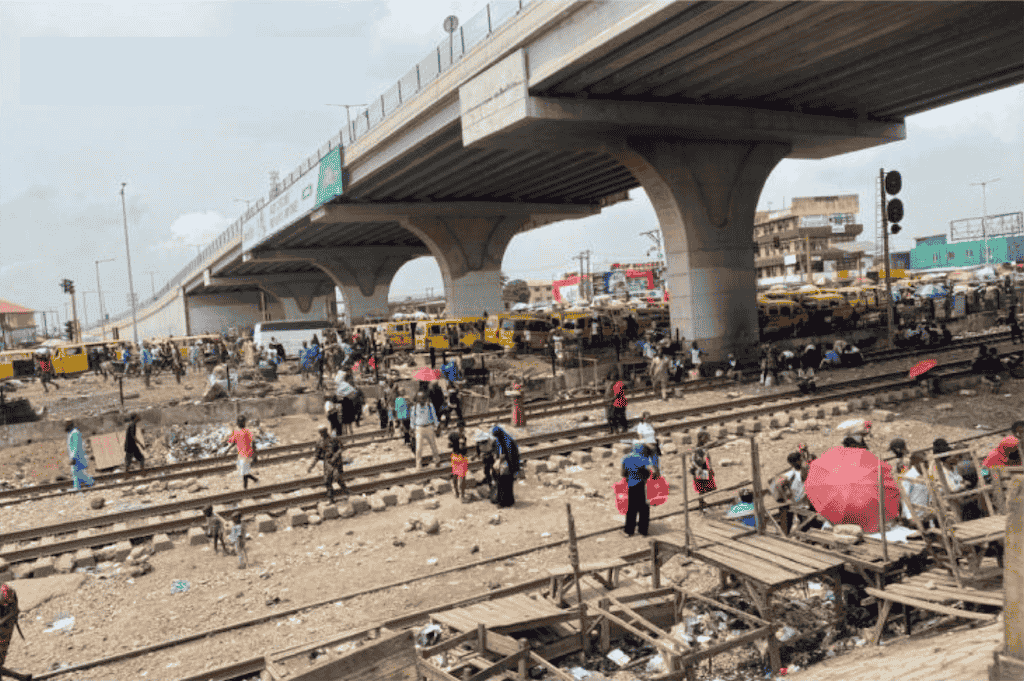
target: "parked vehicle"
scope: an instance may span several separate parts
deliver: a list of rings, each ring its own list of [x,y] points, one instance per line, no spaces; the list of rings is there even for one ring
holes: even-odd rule
[[[338,337],[334,325],[328,321],[302,320],[260,322],[255,325],[253,333],[253,343],[268,348],[272,337],[284,347],[286,358],[297,358],[304,342],[308,343],[315,334],[323,344],[329,336],[337,341]]]
[[[799,304],[785,298],[769,298],[763,297],[758,300],[758,307],[759,327],[764,338],[774,338],[794,336],[802,333],[809,321],[809,316],[806,310]]]
[[[499,343],[502,347],[532,350],[542,349],[546,347],[551,328],[551,324],[549,320],[529,315],[512,315],[502,320],[499,339]]]

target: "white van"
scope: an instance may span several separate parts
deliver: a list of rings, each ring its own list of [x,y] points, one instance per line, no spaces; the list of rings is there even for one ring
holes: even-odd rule
[[[286,358],[298,358],[303,342],[309,343],[315,333],[318,338],[322,348],[325,344],[328,337],[337,340],[336,331],[329,321],[321,321],[292,320],[294,321],[274,321],[257,323],[254,328],[253,337],[254,344],[269,349],[272,337],[284,346]]]

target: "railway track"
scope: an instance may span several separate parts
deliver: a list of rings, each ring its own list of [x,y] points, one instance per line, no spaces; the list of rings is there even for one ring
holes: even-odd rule
[[[93,476],[97,484],[92,490],[103,490],[162,481],[168,482],[192,477],[228,473],[235,469],[234,456],[224,455],[163,465],[139,471],[110,473]],[[534,419],[604,407],[604,398],[587,396],[565,400],[552,400],[527,405],[527,416]],[[66,481],[0,491],[0,508],[30,500],[48,498],[73,493]],[[307,457],[315,441],[267,448],[259,451],[259,457],[264,464],[284,463]],[[703,379],[676,385],[675,390],[687,394],[734,385],[732,381],[723,377]],[[976,348],[980,344],[991,345],[1010,338],[1008,333],[998,333],[983,338],[965,339],[957,344],[941,348],[943,352]],[[934,354],[935,349],[894,351],[880,351],[867,358],[873,362],[896,360],[927,354]],[[342,442],[347,446],[359,446],[390,439],[386,431],[373,431],[343,437]],[[508,409],[501,409],[470,415],[465,419],[468,425],[507,421]],[[903,374],[903,370],[831,385],[837,386],[876,381],[886,378],[894,380]],[[657,397],[653,389],[632,390],[630,398],[633,403]],[[734,406],[738,403],[762,402],[767,398],[759,396],[727,403]],[[955,363],[959,366],[969,366],[969,359]],[[653,419],[659,421],[665,420],[666,415],[659,415]],[[777,395],[797,394],[794,389]],[[821,386],[831,390],[833,386]]]
[[[205,519],[199,510],[208,505],[238,508],[247,516],[282,511],[289,508],[314,506],[323,501],[322,476],[312,476],[264,486],[253,490],[237,490],[11,532],[0,535],[1,557],[10,563],[19,563],[155,535],[178,533],[203,524]],[[904,391],[917,388],[916,381],[907,379],[902,371],[823,386],[819,394],[803,396],[796,390],[779,393],[768,398],[760,396],[734,400],[728,403],[672,411],[655,417],[661,434],[750,419],[779,412],[799,410],[858,397],[871,396],[877,400],[882,393],[900,391],[899,400],[908,397]],[[629,438],[623,434],[607,435],[604,423],[555,433],[519,438],[522,460],[540,459],[588,450],[593,458],[606,458],[612,455],[610,446]],[[409,471],[414,461],[404,459],[395,461],[349,469],[346,476],[351,495],[367,494],[390,488],[420,483],[446,474],[447,465]],[[970,361],[941,365],[935,372],[946,377],[971,375],[962,367]],[[472,461],[469,468],[476,470],[482,469],[482,461]]]

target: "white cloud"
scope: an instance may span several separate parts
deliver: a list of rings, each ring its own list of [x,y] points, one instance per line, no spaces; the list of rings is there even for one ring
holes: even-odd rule
[[[216,211],[190,213],[179,216],[169,227],[167,239],[159,243],[159,247],[165,250],[177,250],[185,248],[191,248],[194,243],[204,246],[215,238],[228,227],[230,220]]]

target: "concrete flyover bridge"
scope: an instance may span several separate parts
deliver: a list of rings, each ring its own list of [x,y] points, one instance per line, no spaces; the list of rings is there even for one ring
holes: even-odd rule
[[[438,260],[452,313],[474,314],[499,308],[498,267],[513,235],[553,221],[588,216],[642,186],[655,208],[666,241],[672,324],[688,340],[697,340],[713,360],[752,349],[757,340],[753,224],[755,206],[767,177],[782,158],[821,159],[904,139],[906,116],[1024,81],[1024,2],[654,2],[548,1],[493,3],[459,30],[450,54],[447,40],[369,107],[343,148],[323,149],[280,194],[260,203],[244,221],[238,256],[221,260],[187,288],[195,296],[222,286],[258,286],[279,299],[296,300],[296,309],[332,283],[340,286],[355,317],[383,311],[391,278],[404,261],[429,253]]]

